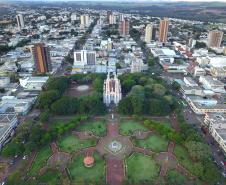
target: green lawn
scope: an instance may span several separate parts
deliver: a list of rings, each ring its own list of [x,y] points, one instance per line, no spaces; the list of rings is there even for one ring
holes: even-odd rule
[[[101,136],[107,135],[106,134],[106,122],[103,120],[100,120],[96,121],[84,123],[77,128],[77,131],[92,131],[94,135]]]
[[[50,169],[46,171],[43,175],[38,177],[37,180],[38,184],[54,185],[62,185],[62,180],[60,172],[56,170],[55,170]]]
[[[158,177],[160,167],[159,169],[159,167],[156,163],[152,157],[143,155],[144,154],[137,153],[135,153],[126,159],[127,171],[127,178],[130,184],[139,184],[142,182],[147,182],[147,184],[152,184],[150,183],[155,182],[157,177]]]
[[[152,151],[157,152],[167,151],[168,141],[162,137],[158,135],[152,135],[147,138],[143,140],[134,140],[136,146],[140,146],[139,147],[151,149]]]
[[[129,135],[134,134],[132,133],[136,130],[148,131],[148,129],[138,122],[131,120],[123,120],[120,125],[120,134],[125,135]]]
[[[179,185],[185,184],[185,183],[187,180],[187,178],[182,174],[175,170],[169,170],[167,173],[166,180],[167,178],[167,182],[168,184]]]
[[[81,149],[96,145],[96,141],[94,140],[81,140],[75,136],[73,135],[69,135],[67,136],[66,136],[59,140],[58,144],[59,144],[60,149],[66,152],[73,153],[71,152],[75,152]]]
[[[49,146],[47,146],[39,150],[33,163],[30,170],[29,169],[28,175],[31,176],[37,175],[40,169],[45,166],[48,159],[51,155],[51,151]]]
[[[71,178],[73,184],[81,184],[85,182],[88,184],[100,184],[98,185],[104,184],[105,180],[105,161],[96,153],[95,152],[93,156],[95,160],[94,165],[94,166],[90,168],[85,167],[83,164],[84,155],[79,156],[75,157],[71,164],[69,166],[69,170]]]
[[[181,146],[176,145],[174,150],[174,154],[175,154],[178,160],[181,164],[182,165],[190,171],[192,170],[193,163],[191,159],[189,159],[188,153],[185,148],[184,148]]]

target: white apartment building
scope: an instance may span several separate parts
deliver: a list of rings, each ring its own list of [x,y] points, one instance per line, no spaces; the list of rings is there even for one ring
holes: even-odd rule
[[[16,15],[17,24],[19,29],[21,29],[25,27],[24,18],[22,14],[17,14],[19,15]]]

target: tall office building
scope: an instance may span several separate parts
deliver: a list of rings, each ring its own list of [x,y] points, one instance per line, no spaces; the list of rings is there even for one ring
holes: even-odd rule
[[[145,41],[146,43],[150,43],[152,39],[152,34],[153,26],[150,24],[149,23],[146,27],[145,32]]]
[[[42,43],[39,43],[35,44],[32,48],[32,52],[35,65],[36,71],[36,72],[40,73],[44,73],[49,72],[53,69],[52,68],[50,56],[49,48],[47,47]]]
[[[129,21],[125,19],[125,20],[119,22],[119,34],[123,36],[129,35],[130,27],[130,22]]]
[[[16,15],[17,24],[19,29],[24,28],[25,27],[23,15],[21,14],[17,14],[19,15]]]
[[[221,45],[221,43],[223,38],[223,34],[225,34],[221,31],[215,30],[211,31],[210,31],[208,35],[208,39],[207,44],[208,47],[220,47]]]
[[[163,20],[160,20],[159,33],[159,42],[166,43],[167,41],[168,30],[169,22],[168,18],[164,18]]]
[[[80,21],[81,27],[84,27],[82,28],[87,27],[89,26],[89,15],[81,15],[80,17]]]
[[[74,66],[80,66],[84,67],[86,65],[95,65],[96,63],[96,53],[95,51],[81,50],[82,51],[78,51],[74,52]]]

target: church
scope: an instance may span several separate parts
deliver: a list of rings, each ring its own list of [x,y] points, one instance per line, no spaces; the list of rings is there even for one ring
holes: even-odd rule
[[[104,103],[108,106],[112,103],[115,103],[113,104],[117,105],[119,101],[120,101],[122,97],[121,88],[120,80],[118,79],[116,74],[110,75],[110,73],[108,73],[107,78],[104,82],[103,93],[103,99]]]

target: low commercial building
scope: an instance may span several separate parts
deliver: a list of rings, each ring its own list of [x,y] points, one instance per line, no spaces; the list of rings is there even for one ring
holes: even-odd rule
[[[0,113],[15,113],[21,115],[26,115],[29,111],[34,103],[36,99],[36,97],[23,99],[18,99],[17,97],[11,96],[4,96],[3,98],[2,96],[2,101],[0,103]]]
[[[225,89],[224,88],[224,83],[223,83],[215,78],[214,78],[211,76],[200,76],[199,81],[201,84],[202,82],[203,87],[208,90],[211,90],[217,93],[226,93]]]
[[[207,113],[226,113],[226,104],[219,104],[216,99],[203,97],[197,96],[186,96],[186,98],[185,98],[188,103],[193,111],[197,114],[199,115],[203,115]]]
[[[20,85],[27,90],[36,91],[41,91],[43,86],[47,81],[50,78],[48,77],[24,77],[26,78],[19,79]]]
[[[203,124],[207,129],[208,127],[209,132],[222,149],[226,152],[226,114],[222,114],[208,113],[207,115],[206,113]]]
[[[0,151],[4,145],[7,141],[13,134],[14,133],[14,129],[15,129],[18,123],[18,120],[16,114],[11,114],[12,113],[8,114],[0,114]]]

